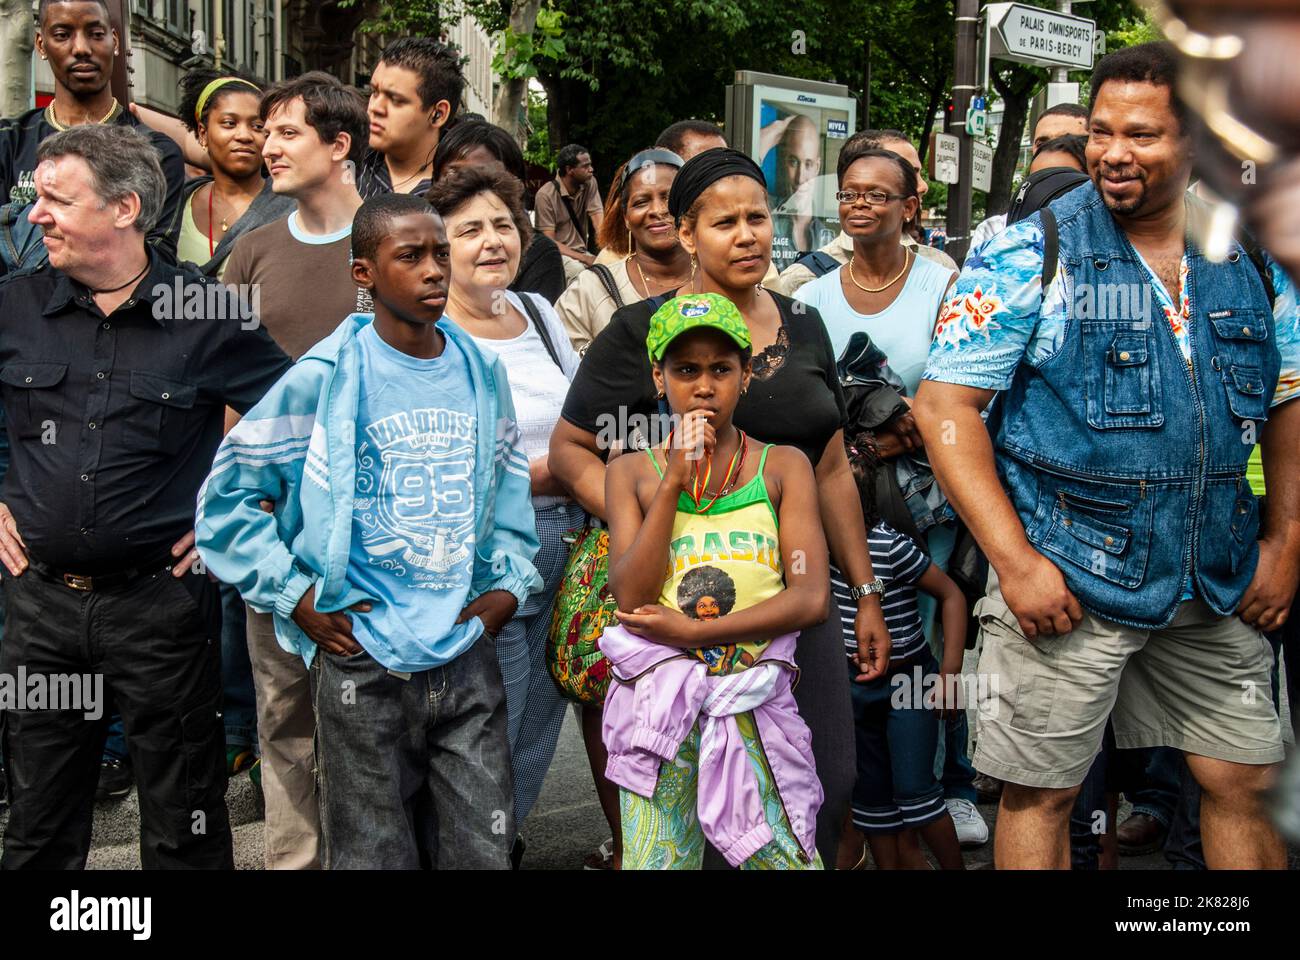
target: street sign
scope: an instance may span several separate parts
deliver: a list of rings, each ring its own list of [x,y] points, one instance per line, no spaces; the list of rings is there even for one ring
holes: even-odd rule
[[[936,181],[949,184],[957,184],[959,177],[959,166],[960,146],[958,136],[936,132],[933,136],[931,174]]]
[[[988,193],[991,189],[991,180],[994,152],[993,148],[981,141],[976,140],[972,144],[972,180],[974,189]]]
[[[987,111],[978,108],[972,104],[968,109],[965,121],[965,132],[972,137],[982,138],[985,134],[987,129]]]
[[[1020,3],[993,3],[985,7],[988,50],[990,56],[1038,66],[1061,66],[1079,69],[1091,69],[1093,65],[1097,31],[1095,21]]]

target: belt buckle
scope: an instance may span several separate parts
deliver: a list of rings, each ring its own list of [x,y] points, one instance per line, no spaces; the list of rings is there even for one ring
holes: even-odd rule
[[[62,576],[65,585],[72,589],[87,592],[93,590],[93,578],[74,575],[65,573]]]

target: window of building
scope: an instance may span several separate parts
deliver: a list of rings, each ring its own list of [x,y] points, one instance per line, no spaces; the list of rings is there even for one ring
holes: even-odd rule
[[[188,6],[185,0],[165,0],[165,19],[168,26],[176,32],[188,34],[189,30],[189,15]]]
[[[243,40],[240,61],[248,70],[256,72],[258,65],[256,32],[258,23],[256,5],[250,0],[246,0],[240,5],[244,7],[243,27]]]
[[[235,0],[222,0],[222,35],[224,39],[223,60],[230,62],[237,62],[236,51],[236,26],[237,22],[235,14],[236,5]]]

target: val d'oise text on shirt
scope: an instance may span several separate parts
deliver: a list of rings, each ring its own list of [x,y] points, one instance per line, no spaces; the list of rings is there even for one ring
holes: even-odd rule
[[[385,343],[371,324],[356,335],[361,351],[360,396],[356,429],[356,487],[348,578],[353,585],[380,599],[369,613],[353,613],[354,635],[364,649],[391,670],[414,672],[445,664],[469,647],[483,631],[477,617],[461,624],[454,623],[468,600],[476,552],[474,478],[478,429],[475,396],[465,356],[450,338],[439,358],[416,359]]]

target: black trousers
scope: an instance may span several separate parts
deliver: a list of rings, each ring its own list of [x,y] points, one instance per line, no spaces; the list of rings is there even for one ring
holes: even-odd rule
[[[101,674],[104,700],[96,709],[12,709],[2,713],[4,763],[9,777],[10,813],[0,865],[2,869],[83,869],[90,849],[94,795],[108,723],[114,708],[120,713],[138,788],[141,824],[141,856],[143,868],[233,868],[233,845],[224,797],[226,782],[220,672],[220,601],[217,587],[204,575],[191,573],[176,579],[167,569],[141,576],[117,589],[83,592],[28,571],[20,577],[5,577],[6,623],[0,651],[0,672],[15,678],[22,666],[26,674]]]
[[[795,661],[801,673],[794,694],[799,713],[810,729],[816,771],[824,792],[824,799],[817,817],[815,843],[826,869],[833,870],[857,775],[856,735],[842,623],[832,597],[826,621],[802,631],[797,642]],[[711,845],[706,845],[703,869],[730,869],[725,860]]]
[[[827,620],[802,632],[797,642],[795,661],[800,670],[800,678],[794,694],[800,715],[810,728],[816,770],[824,791],[824,801],[817,817],[816,846],[827,869],[834,869],[840,839],[857,775],[857,757],[850,684],[841,622],[832,598]]]

